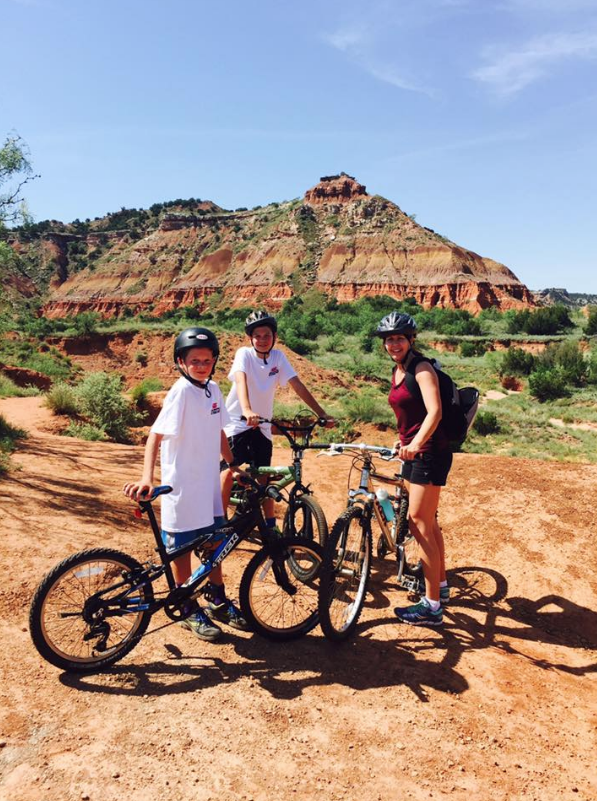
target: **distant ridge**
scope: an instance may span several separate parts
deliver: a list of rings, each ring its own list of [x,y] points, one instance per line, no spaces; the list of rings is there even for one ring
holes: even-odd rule
[[[533,292],[533,294],[538,304],[544,305],[561,304],[571,307],[583,307],[589,305],[597,305],[597,294],[568,292],[565,288],[548,288]]]

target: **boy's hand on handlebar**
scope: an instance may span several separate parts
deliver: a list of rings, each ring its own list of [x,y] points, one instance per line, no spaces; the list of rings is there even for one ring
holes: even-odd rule
[[[234,465],[229,468],[235,480],[242,484],[247,484],[251,478],[250,474],[248,473],[237,465]]]
[[[254,427],[258,427],[260,420],[260,415],[254,412],[249,408],[243,416],[249,426]]]
[[[133,501],[138,501],[146,499],[151,496],[154,490],[154,485],[150,482],[142,480],[137,482],[130,482],[125,484],[123,488],[124,494]]]

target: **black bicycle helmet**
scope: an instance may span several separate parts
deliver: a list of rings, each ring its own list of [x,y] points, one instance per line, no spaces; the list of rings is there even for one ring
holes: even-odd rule
[[[213,332],[208,329],[200,327],[194,327],[183,330],[177,337],[174,346],[174,362],[179,372],[192,384],[206,390],[207,397],[212,397],[208,387],[209,383],[213,375],[220,352],[218,339]],[[179,363],[179,359],[183,358],[186,352],[191,349],[197,347],[210,349],[215,359],[210,375],[206,382],[201,382],[193,378],[183,369]]]
[[[277,332],[277,322],[275,318],[265,310],[257,310],[252,312],[246,319],[245,326],[245,331],[247,335],[251,335],[254,329],[260,326],[266,326],[270,328],[275,335]]]
[[[400,334],[409,337],[414,335],[417,329],[417,324],[413,317],[407,314],[394,311],[382,318],[375,332],[375,335],[384,338],[394,334]]]
[[[174,360],[176,365],[179,358],[184,356],[185,352],[191,348],[198,347],[209,348],[214,356],[218,357],[220,352],[218,340],[213,332],[208,329],[200,327],[194,327],[183,330],[177,337],[174,346]]]

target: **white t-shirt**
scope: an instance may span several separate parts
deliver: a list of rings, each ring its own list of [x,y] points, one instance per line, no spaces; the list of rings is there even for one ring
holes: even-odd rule
[[[221,430],[229,419],[220,389],[213,381],[208,382],[211,397],[207,397],[205,390],[193,385],[185,377],[180,377],[167,394],[162,410],[152,427],[151,432],[163,435],[161,446],[161,482],[173,487],[172,493],[161,497],[162,510],[161,525],[163,530],[174,533],[188,531],[212,525],[215,516],[223,514],[219,472],[221,437]]]
[[[236,352],[228,377],[233,383],[226,401],[226,406],[231,420],[225,427],[226,436],[230,437],[242,433],[250,428],[245,421],[240,420],[243,413],[238,396],[234,377],[237,372],[245,372],[251,409],[262,417],[271,418],[273,411],[274,397],[277,386],[285,386],[289,380],[297,375],[284,353],[274,348],[267,357],[267,364],[260,358],[252,347],[241,347]],[[265,436],[272,440],[271,424],[261,424],[260,428]]]

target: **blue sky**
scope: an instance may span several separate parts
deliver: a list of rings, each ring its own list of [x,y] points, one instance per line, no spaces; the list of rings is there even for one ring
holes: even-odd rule
[[[230,208],[298,198],[322,176],[343,170],[456,243],[506,264],[532,289],[561,285],[571,291],[597,291],[597,0],[337,0],[265,1],[139,0],[0,0],[1,40],[0,137],[15,129],[27,141],[38,180],[27,186],[27,201],[36,220],[90,218],[124,207],[142,207],[180,197],[200,197]]]

